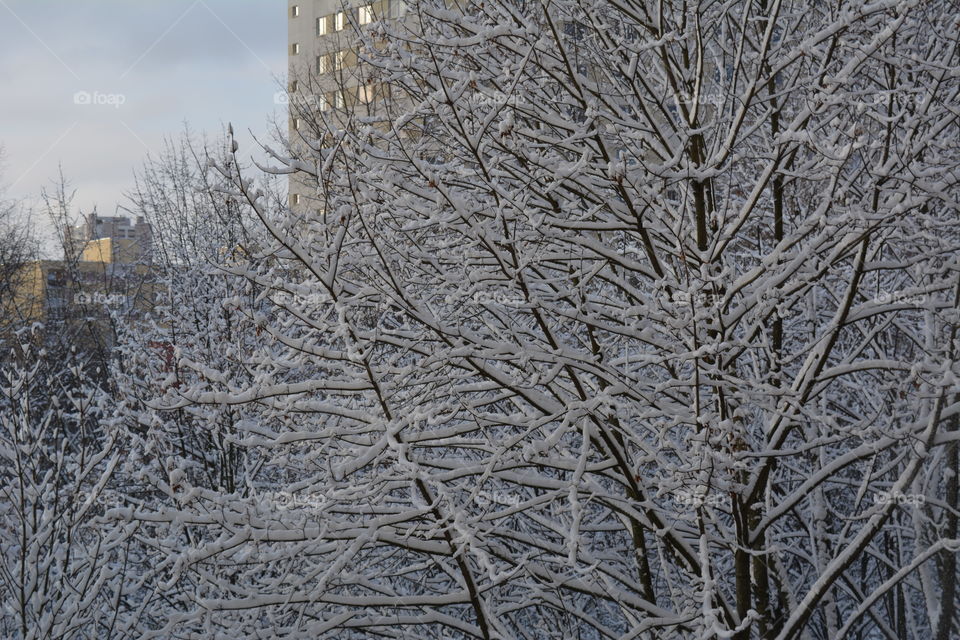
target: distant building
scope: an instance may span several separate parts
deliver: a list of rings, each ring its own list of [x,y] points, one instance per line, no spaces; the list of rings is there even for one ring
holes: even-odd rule
[[[158,289],[149,266],[89,261],[73,262],[41,260],[25,264],[17,276],[13,294],[0,305],[0,311],[24,324],[106,316],[112,311],[120,311],[124,316],[149,310]]]
[[[145,255],[142,247],[136,239],[107,237],[86,242],[80,255],[80,262],[93,262],[109,264],[132,264],[141,262]]]
[[[363,26],[381,20],[400,20],[405,14],[405,3],[401,0],[377,0],[372,2],[363,0],[288,0],[288,53],[290,82],[286,98],[290,106],[289,131],[291,142],[296,147],[308,148],[299,143],[299,138],[310,139],[322,132],[309,130],[314,121],[350,111],[361,112],[365,115],[382,114],[384,105],[390,100],[389,85],[367,82],[359,71],[358,57],[352,46],[355,25]],[[290,206],[295,209],[307,207],[316,197],[316,183],[292,173],[289,184]]]
[[[134,238],[101,238],[87,242],[80,259],[66,260],[43,260],[27,262],[11,274],[8,293],[0,297],[0,347],[15,343],[12,332],[40,323],[44,324],[48,332],[83,352],[105,354],[114,346],[118,323],[128,325],[139,322],[151,311],[161,289],[155,269],[137,258],[141,254]]]
[[[129,264],[149,261],[153,243],[152,226],[139,216],[133,224],[129,217],[105,217],[92,213],[85,216],[80,224],[70,228],[66,240],[66,259],[92,262]]]

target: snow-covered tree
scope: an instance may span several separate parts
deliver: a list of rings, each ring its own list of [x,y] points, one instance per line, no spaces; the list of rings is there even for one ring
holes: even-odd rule
[[[139,602],[144,596],[134,578],[130,548],[138,524],[102,518],[108,510],[124,506],[124,499],[115,474],[122,457],[115,429],[110,429],[104,418],[109,411],[108,397],[92,384],[76,357],[65,357],[34,348],[23,330],[23,346],[5,363],[0,374],[0,582],[0,636],[22,640],[43,639],[128,638],[132,601]]]
[[[295,211],[280,211],[230,159],[216,164],[232,198],[254,214],[271,238],[220,268],[236,280],[216,290],[234,333],[226,342],[220,320],[190,339],[222,345],[215,357],[175,354],[181,376],[150,405],[157,420],[178,411],[235,415],[229,441],[257,461],[239,486],[202,485],[182,461],[144,455],[142,464],[173,497],[136,513],[151,526],[181,597],[157,637],[223,636],[449,638],[952,638],[960,631],[957,609],[960,266],[958,262],[958,35],[955,4],[946,1],[657,3],[610,0],[530,2],[418,0],[400,21],[354,25],[361,85],[388,87],[382,105],[346,98],[343,109],[317,112],[271,168],[314,186],[317,204]]]
[[[3,171],[4,151],[0,146],[0,315],[0,349],[5,350],[14,344],[13,333],[23,320],[13,302],[15,294],[22,287],[24,275],[24,265],[28,260],[35,259],[38,253],[33,230],[30,220],[21,203],[7,198],[3,182]]]
[[[255,305],[252,285],[225,272],[226,267],[247,262],[259,243],[238,200],[224,189],[230,185],[208,167],[215,154],[222,163],[222,143],[199,143],[188,134],[169,143],[161,155],[147,161],[130,196],[130,211],[149,220],[154,230],[153,273],[156,287],[155,306],[148,316],[124,327],[113,374],[123,403],[115,415],[126,426],[128,455],[121,475],[128,479],[128,498],[141,509],[178,509],[192,500],[192,491],[209,491],[241,497],[249,495],[250,472],[264,466],[260,455],[236,444],[237,425],[258,421],[257,406],[183,406],[172,412],[159,410],[181,400],[180,389],[206,384],[206,374],[218,370],[239,384],[252,384],[246,358],[252,353],[257,334],[242,315],[224,307],[223,300],[238,296]],[[153,559],[151,567],[143,575],[144,583],[161,596],[143,603],[140,632],[161,630],[168,620],[195,606],[196,585],[187,569],[194,563],[181,554],[203,540],[201,533],[179,523],[172,527],[146,521],[140,540],[146,542],[137,552]],[[120,511],[113,514],[122,521],[128,514]]]
[[[252,241],[241,210],[234,198],[210,181],[216,177],[206,170],[211,153],[224,154],[217,144],[198,144],[187,131],[179,141],[169,141],[160,157],[149,159],[137,177],[137,186],[130,195],[130,210],[149,221],[154,231],[152,273],[156,284],[155,307],[149,317],[125,328],[118,376],[128,382],[129,409],[135,413],[137,402],[153,400],[167,392],[174,393],[183,382],[184,372],[174,357],[205,363],[212,366],[227,366],[228,359],[222,357],[237,334],[229,313],[223,310],[222,300],[236,290],[235,281],[228,281],[217,263],[245,259]],[[234,488],[238,466],[237,451],[223,439],[241,415],[235,410],[204,412],[186,410],[164,416],[164,428],[156,430],[152,436],[169,454],[192,460],[202,468],[208,485]]]

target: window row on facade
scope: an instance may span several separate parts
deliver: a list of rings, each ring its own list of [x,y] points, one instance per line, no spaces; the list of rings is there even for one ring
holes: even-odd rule
[[[366,25],[381,17],[388,15],[390,8],[390,0],[380,0],[373,3],[360,6],[353,9],[347,9],[316,18],[316,35],[321,36],[344,30],[349,26],[351,17],[360,25]],[[301,18],[301,5],[292,5],[291,10],[291,19]]]
[[[301,97],[300,102],[305,106],[309,106],[320,112],[324,112],[334,109],[339,110],[355,106],[370,104],[379,99],[386,99],[389,88],[383,85],[375,84],[369,84],[361,86],[337,90],[325,93]],[[303,122],[301,118],[295,117],[292,124],[294,129],[301,129]]]

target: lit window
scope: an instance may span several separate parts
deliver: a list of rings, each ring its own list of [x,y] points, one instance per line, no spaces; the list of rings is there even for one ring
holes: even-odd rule
[[[300,195],[298,194],[292,194],[291,197],[291,204],[295,205],[299,205],[300,201]]]
[[[328,34],[328,16],[317,18],[317,35],[320,36]]]
[[[345,104],[344,93],[343,91],[335,91],[335,108],[341,109],[345,108]]]
[[[299,130],[301,127],[301,119],[299,118],[294,118],[293,122],[293,126],[295,130]]]
[[[335,60],[334,71],[340,71],[344,68],[345,52],[343,51],[338,51],[335,55]]]
[[[300,10],[299,5],[293,5],[291,9],[291,18],[295,18],[299,17],[300,14]]]
[[[295,43],[291,45],[291,54],[294,55],[298,55],[300,52],[300,47],[299,43]]]
[[[317,57],[317,73],[322,74],[330,72],[330,57],[325,54]]]
[[[370,6],[364,6],[359,8],[358,20],[361,25],[370,24],[373,20],[373,8]]]
[[[347,24],[347,19],[346,12],[338,12],[335,17],[335,29],[338,31],[345,29]]]

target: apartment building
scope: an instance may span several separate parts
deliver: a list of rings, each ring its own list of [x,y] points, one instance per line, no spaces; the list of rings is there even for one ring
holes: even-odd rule
[[[365,77],[355,45],[356,30],[384,19],[397,20],[405,15],[405,2],[398,0],[288,0],[289,114],[289,136],[294,152],[298,148],[307,149],[305,142],[323,135],[318,123],[330,118],[342,120],[344,114],[353,110],[362,110],[368,113],[378,112],[390,97],[388,87]],[[316,186],[302,176],[292,175],[290,181],[290,206],[296,210],[306,208],[316,197]]]
[[[68,261],[77,260],[91,262],[128,264],[143,261],[149,257],[153,241],[151,225],[142,217],[138,217],[134,223],[129,217],[105,217],[92,213],[83,217],[81,223],[68,229],[65,248]]]
[[[35,323],[44,323],[67,336],[84,335],[102,345],[110,343],[112,333],[111,324],[116,316],[131,321],[150,310],[159,290],[154,271],[147,261],[152,243],[152,229],[142,217],[133,222],[127,217],[101,217],[94,213],[83,217],[81,223],[66,230],[64,260],[40,260],[24,263],[11,272],[4,295],[0,296],[0,313],[6,322],[0,324],[0,333]]]
[[[286,96],[289,106],[288,135],[294,157],[309,161],[316,157],[316,149],[325,147],[326,124],[345,124],[351,116],[382,117],[385,121],[403,107],[404,99],[386,83],[378,82],[374,70],[363,64],[362,54],[356,48],[356,32],[385,20],[395,27],[418,28],[404,0],[287,0],[289,83]],[[316,180],[302,173],[293,173],[289,181],[289,205],[295,212],[322,209]],[[574,43],[585,36],[585,25],[565,20],[563,26],[564,36],[570,39],[575,63],[581,66]],[[475,87],[477,101],[499,102],[507,98],[494,88]],[[571,113],[571,118],[582,118],[582,113]],[[580,72],[590,73],[584,65]]]

